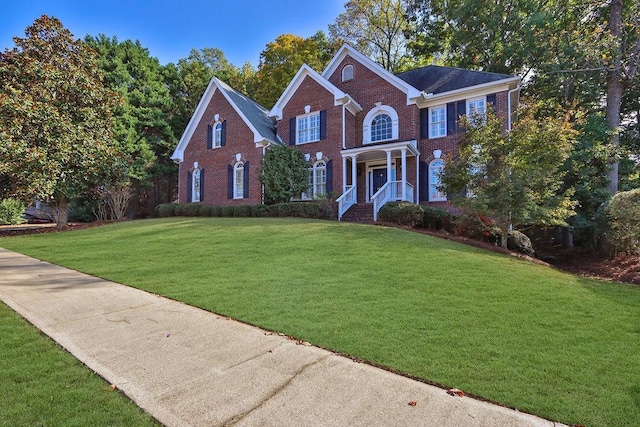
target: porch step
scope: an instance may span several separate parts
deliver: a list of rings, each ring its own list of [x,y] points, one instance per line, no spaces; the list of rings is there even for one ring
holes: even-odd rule
[[[373,203],[358,203],[350,208],[343,216],[342,221],[361,223],[373,223]]]

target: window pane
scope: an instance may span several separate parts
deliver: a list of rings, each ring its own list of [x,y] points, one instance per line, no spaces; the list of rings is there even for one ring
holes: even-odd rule
[[[432,138],[446,136],[446,119],[445,121],[446,114],[445,107],[438,108],[434,108],[430,110],[429,136]]]
[[[435,160],[429,164],[429,200],[431,201],[446,200],[446,196],[442,191],[438,191],[437,187],[441,184],[441,180],[440,175],[444,169],[444,160]]]
[[[221,146],[221,139],[222,125],[223,124],[219,123],[215,126],[214,145],[214,146],[218,147]]]
[[[386,114],[379,114],[372,120],[371,129],[371,142],[387,140],[392,138],[392,121],[390,116]]]
[[[244,176],[244,166],[240,165],[236,167],[235,173],[234,198],[244,198],[244,184],[243,180]]]

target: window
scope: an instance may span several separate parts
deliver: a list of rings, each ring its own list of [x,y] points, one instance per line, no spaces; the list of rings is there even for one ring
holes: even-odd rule
[[[353,65],[348,64],[350,65],[345,65],[342,70],[342,82],[348,81],[353,79],[354,77],[354,70]]]
[[[307,182],[307,191],[302,195],[302,199],[312,199],[327,194],[327,164],[321,160],[315,163],[312,167],[308,169]]]
[[[244,165],[242,162],[238,162],[234,168],[234,190],[233,194],[235,199],[239,199],[244,198]]]
[[[429,138],[434,138],[446,136],[447,131],[446,128],[446,109],[445,105],[440,107],[434,107],[429,110]]]
[[[480,116],[484,116],[486,112],[486,97],[472,99],[467,101],[467,115],[471,121],[475,115]]]
[[[221,122],[219,122],[215,124],[214,129],[214,137],[213,146],[216,147],[221,147],[222,139],[222,126],[223,126]]]
[[[320,139],[320,112],[316,112],[303,116],[299,116],[297,119],[297,143],[299,144],[317,141],[321,140]]]
[[[192,174],[192,187],[191,192],[192,190],[191,201],[194,202],[201,202],[201,169],[195,169]]]
[[[384,113],[378,115],[374,117],[371,123],[371,142],[382,141],[392,139],[392,120],[390,116]]]
[[[378,105],[365,116],[363,123],[363,143],[366,144],[398,139],[398,114],[392,107],[383,105]]]
[[[444,160],[440,159],[434,159],[429,165],[429,201],[447,201],[446,194],[443,192],[438,190],[438,186],[441,185],[441,175],[444,170],[445,165]]]

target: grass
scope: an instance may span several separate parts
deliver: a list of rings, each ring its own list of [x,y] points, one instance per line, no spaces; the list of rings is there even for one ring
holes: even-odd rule
[[[554,420],[592,426],[638,426],[640,414],[640,287],[585,279],[510,257],[398,229],[323,221],[267,218],[171,218],[129,222],[72,232],[0,239],[0,246],[178,300],[428,380]]]
[[[0,394],[0,426],[158,426],[157,422],[118,392],[111,389],[105,381],[87,368],[28,323],[0,301],[0,383],[2,387]]]

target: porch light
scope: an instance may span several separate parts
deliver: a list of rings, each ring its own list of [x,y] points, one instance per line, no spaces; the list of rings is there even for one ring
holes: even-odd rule
[[[316,153],[316,158],[317,160],[321,160],[323,157],[323,153],[320,151]]]
[[[437,149],[433,151],[433,155],[435,159],[440,159],[442,154],[442,150]]]

